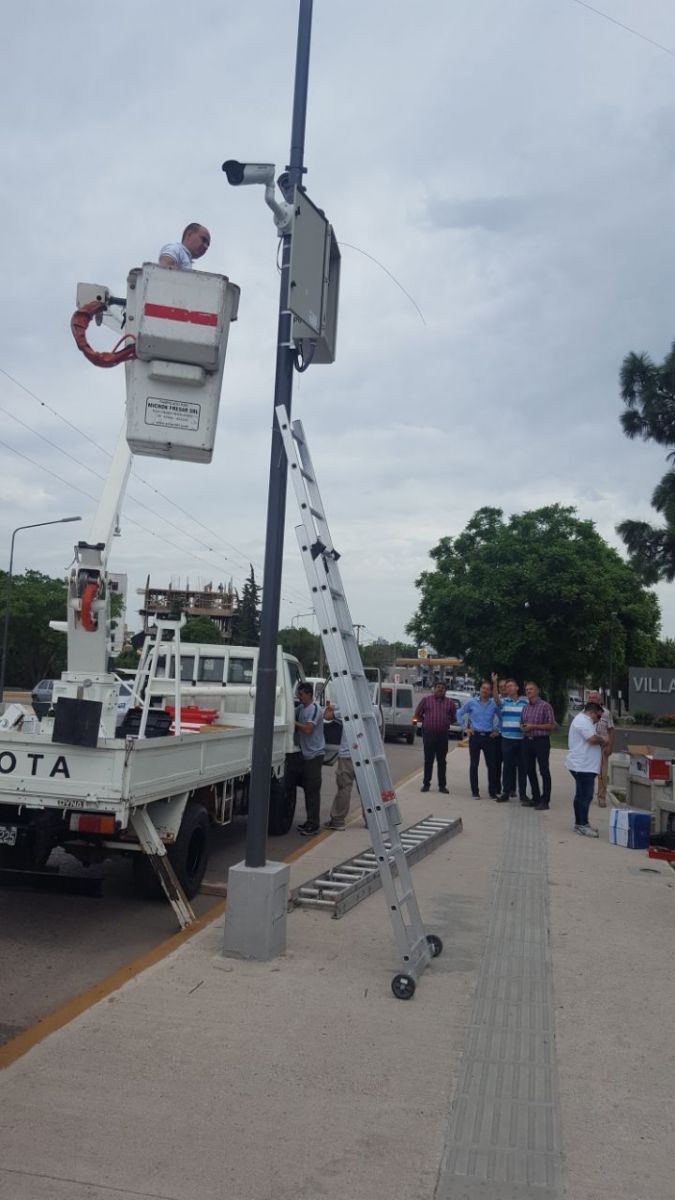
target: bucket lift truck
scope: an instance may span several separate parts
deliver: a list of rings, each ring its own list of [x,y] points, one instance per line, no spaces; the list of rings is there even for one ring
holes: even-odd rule
[[[209,688],[209,702],[218,706],[216,721],[188,730],[181,724],[181,620],[156,620],[155,642],[141,661],[134,696],[136,707],[118,724],[119,681],[107,670],[110,608],[109,557],[134,452],[195,461],[211,460],[229,324],[236,315],[239,290],[223,276],[169,270],[146,263],[129,274],[124,350],[103,355],[105,367],[124,360],[127,379],[127,417],[87,539],[78,543],[68,582],[67,617],[67,669],[54,685],[52,709],[40,721],[21,708],[0,718],[0,868],[42,869],[54,847],[61,846],[87,865],[119,852],[131,856],[137,885],[143,894],[163,889],[182,927],[195,919],[190,901],[199,888],[207,865],[209,824],[227,824],[247,810],[256,687],[232,682],[225,666],[221,686]],[[294,751],[294,691],[302,672],[298,662],[279,650],[270,801],[270,833],[286,833],[292,822],[296,798],[284,788],[286,756]],[[105,313],[115,300],[107,288],[80,284],[73,330],[80,348],[90,318]],[[258,650],[229,646],[225,655],[249,657],[254,678]],[[95,362],[99,352],[87,347],[87,356]]]

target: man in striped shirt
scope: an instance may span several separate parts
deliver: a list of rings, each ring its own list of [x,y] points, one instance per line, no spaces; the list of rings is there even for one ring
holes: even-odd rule
[[[496,703],[500,706],[501,728],[501,746],[503,769],[502,794],[498,798],[500,802],[506,802],[515,791],[517,781],[521,804],[527,804],[527,779],[523,751],[524,734],[521,725],[521,715],[529,703],[524,696],[520,696],[517,682],[512,677],[503,681],[503,694],[500,694],[500,687],[497,674],[492,673],[493,695]]]
[[[437,765],[438,788],[441,793],[448,794],[446,783],[446,764],[450,725],[455,723],[457,709],[454,701],[446,697],[446,683],[439,682],[435,684],[433,693],[422,698],[414,714],[414,721],[422,723],[422,728],[424,755],[424,768],[422,792],[429,792],[435,761]]]

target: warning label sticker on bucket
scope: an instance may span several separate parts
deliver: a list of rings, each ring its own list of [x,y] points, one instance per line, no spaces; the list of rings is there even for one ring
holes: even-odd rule
[[[191,431],[199,430],[201,405],[193,402],[171,401],[158,398],[148,397],[146,401],[145,424],[158,427],[166,427]]]

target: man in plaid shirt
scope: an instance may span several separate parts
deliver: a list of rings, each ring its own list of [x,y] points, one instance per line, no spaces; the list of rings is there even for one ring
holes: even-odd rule
[[[541,699],[538,685],[531,681],[525,685],[525,693],[528,703],[521,713],[521,724],[524,736],[524,752],[526,768],[531,790],[532,799],[520,802],[526,806],[532,806],[538,811],[546,811],[550,808],[551,778],[549,766],[550,752],[550,733],[555,727],[555,719],[552,707],[549,703]],[[537,767],[541,775],[541,790],[537,773]]]
[[[446,762],[448,749],[449,727],[456,719],[456,707],[455,702],[445,696],[446,684],[439,681],[434,687],[433,693],[422,698],[414,714],[414,721],[422,723],[424,755],[424,768],[422,792],[429,792],[434,764],[434,761],[437,765],[438,788],[441,793],[449,794],[446,784]]]

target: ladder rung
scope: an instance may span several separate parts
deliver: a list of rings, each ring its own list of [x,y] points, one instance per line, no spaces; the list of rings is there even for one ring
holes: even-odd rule
[[[307,471],[301,468],[300,473],[307,481],[313,484],[316,482],[313,476]]]
[[[317,520],[325,521],[324,514],[319,510],[309,506],[309,511]]]

